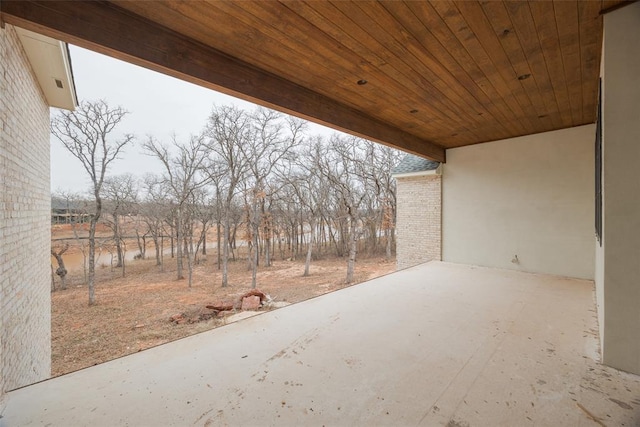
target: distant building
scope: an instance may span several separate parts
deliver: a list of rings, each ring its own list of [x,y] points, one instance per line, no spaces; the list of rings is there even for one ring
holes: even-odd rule
[[[87,212],[87,202],[81,201],[69,201],[64,199],[53,197],[51,200],[51,224],[63,224],[82,223],[89,222],[92,215]]]

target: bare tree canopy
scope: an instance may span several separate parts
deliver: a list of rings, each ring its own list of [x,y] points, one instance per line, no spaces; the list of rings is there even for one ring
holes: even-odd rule
[[[121,223],[123,216],[129,215],[135,211],[138,195],[137,182],[131,174],[124,174],[111,177],[106,177],[103,186],[103,197],[105,200],[105,205],[108,215],[104,222],[113,231],[113,239],[116,250],[116,267],[122,268],[122,275],[125,276],[125,255],[124,253],[125,241],[123,237]]]
[[[195,215],[193,201],[196,196],[196,192],[209,181],[209,176],[201,174],[203,163],[205,159],[205,145],[203,135],[190,137],[187,143],[179,143],[175,137],[172,139],[171,152],[169,147],[160,143],[152,138],[148,139],[144,146],[145,150],[160,161],[164,169],[161,181],[168,192],[169,200],[175,207],[175,211],[177,239],[177,280],[183,279],[183,240],[188,249],[187,254],[189,279],[188,284],[190,288],[192,284],[192,271],[194,258],[193,241],[193,219]]]
[[[209,151],[208,160],[205,170],[211,179],[217,186],[216,192],[221,199],[222,206],[223,224],[222,286],[226,287],[228,283],[228,264],[231,241],[231,225],[233,202],[238,193],[240,184],[248,178],[251,169],[250,160],[245,156],[243,147],[253,144],[252,135],[251,118],[248,113],[235,107],[225,106],[221,107],[214,107],[206,126],[207,147]]]
[[[171,216],[167,191],[165,190],[162,177],[154,175],[146,175],[143,180],[143,194],[144,200],[140,203],[139,208],[140,215],[146,226],[146,232],[151,235],[155,249],[156,266],[163,267],[163,247],[165,231],[164,225],[167,218]]]
[[[95,238],[96,223],[100,220],[112,229],[119,265],[124,275],[124,244],[122,220],[133,230],[140,254],[144,259],[147,237],[154,241],[156,265],[163,269],[164,237],[171,241],[171,257],[176,257],[177,279],[185,279],[183,259],[187,260],[189,286],[191,286],[194,265],[200,263],[199,252],[206,261],[208,230],[215,224],[217,261],[223,288],[229,285],[229,263],[242,256],[251,272],[251,287],[257,287],[258,266],[268,268],[275,257],[293,260],[300,256],[305,256],[304,276],[311,275],[311,261],[328,255],[346,258],[346,283],[354,282],[356,257],[360,254],[393,256],[396,192],[390,169],[399,161],[399,151],[356,137],[334,134],[328,140],[306,134],[306,122],[264,108],[248,111],[231,106],[214,106],[202,132],[182,141],[173,136],[166,144],[150,136],[143,145],[144,152],[158,160],[163,173],[147,176],[140,184],[130,175],[107,177],[108,167],[134,138],[129,134],[116,139],[110,137],[127,112],[120,108],[111,108],[103,101],[83,103],[77,111],[60,113],[52,122],[52,132],[82,164],[91,180],[94,201],[88,211],[90,220],[90,241]],[[90,304],[94,303],[95,250],[90,243],[88,276]]]

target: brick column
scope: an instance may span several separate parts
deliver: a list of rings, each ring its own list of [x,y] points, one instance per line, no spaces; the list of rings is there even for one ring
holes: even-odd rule
[[[424,175],[397,178],[397,197],[396,248],[397,268],[402,269],[433,260],[441,260],[441,176],[432,173]]]

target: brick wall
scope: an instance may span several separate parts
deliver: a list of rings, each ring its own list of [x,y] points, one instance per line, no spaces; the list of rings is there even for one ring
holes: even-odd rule
[[[49,108],[25,56],[14,28],[8,24],[0,32],[0,278],[0,397],[6,391],[50,377],[51,354],[50,335],[50,210]]]
[[[433,260],[441,260],[441,175],[432,174],[423,176],[401,177],[397,178],[397,215],[396,226],[397,246],[396,250],[397,258],[397,268],[402,269]]]

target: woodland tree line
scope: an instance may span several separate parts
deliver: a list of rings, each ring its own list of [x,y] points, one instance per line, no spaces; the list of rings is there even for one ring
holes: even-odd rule
[[[215,229],[218,268],[222,270],[222,287],[228,286],[228,262],[238,259],[238,248],[242,245],[248,255],[247,265],[252,271],[252,287],[256,288],[256,276],[259,266],[269,266],[276,256],[282,259],[305,257],[304,275],[308,275],[311,261],[315,257],[331,254],[347,259],[346,282],[353,282],[354,267],[358,251],[384,254],[391,258],[394,245],[394,224],[396,201],[395,183],[391,176],[391,169],[399,160],[399,151],[360,138],[336,133],[327,139],[306,134],[306,122],[265,108],[248,111],[231,106],[215,106],[202,131],[183,141],[174,137],[165,142],[150,136],[140,143],[144,150],[161,168],[162,172],[139,180],[131,175],[108,175],[109,167],[135,139],[131,134],[113,138],[113,131],[128,113],[120,107],[112,108],[105,101],[84,102],[73,112],[60,112],[52,121],[52,134],[81,162],[91,181],[90,203],[86,203],[89,225],[88,271],[89,303],[94,304],[95,256],[95,233],[98,222],[104,223],[112,232],[118,266],[124,268],[124,241],[123,220],[133,224],[140,257],[154,256],[158,266],[163,264],[163,247],[170,247],[177,260],[177,279],[186,278],[191,287],[193,268],[207,249],[207,230]],[[153,241],[154,254],[147,254],[146,242]]]

